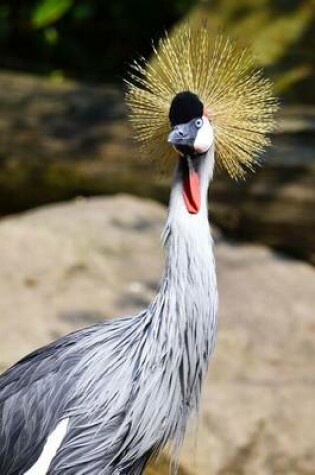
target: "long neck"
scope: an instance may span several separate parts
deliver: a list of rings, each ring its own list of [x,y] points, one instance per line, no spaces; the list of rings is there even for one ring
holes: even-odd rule
[[[180,166],[176,169],[172,189],[168,216],[163,236],[165,248],[165,270],[158,294],[151,308],[156,316],[155,328],[157,341],[164,348],[174,345],[177,349],[194,353],[189,359],[192,365],[197,360],[207,360],[212,347],[215,322],[215,316],[217,300],[215,270],[211,236],[208,219],[207,198],[208,185],[213,173],[213,148],[206,155],[200,158],[199,171],[201,186],[201,208],[197,214],[189,214],[184,203],[182,189],[182,174]]]
[[[213,150],[200,159],[200,171],[202,201],[200,210],[196,215],[189,214],[186,208],[182,191],[182,173],[180,167],[176,171],[171,195],[169,212],[164,232],[165,258],[165,271],[156,297],[144,314],[145,318],[140,315],[140,320],[143,330],[141,334],[146,336],[142,341],[140,362],[137,366],[142,368],[142,382],[150,381],[150,390],[153,394],[151,407],[157,407],[159,411],[150,415],[154,421],[160,421],[165,430],[165,441],[172,440],[175,453],[182,441],[190,413],[198,410],[203,379],[206,373],[214,341],[217,300],[215,268],[212,247],[212,243],[207,214],[207,191],[209,180],[212,176]],[[147,395],[145,383],[142,393],[143,398]]]

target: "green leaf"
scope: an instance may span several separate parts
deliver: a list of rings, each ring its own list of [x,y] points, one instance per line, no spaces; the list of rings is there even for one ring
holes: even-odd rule
[[[72,14],[75,19],[81,21],[79,20],[84,20],[88,19],[91,15],[93,11],[93,6],[86,2],[87,3],[83,3],[77,4],[73,10]]]
[[[55,27],[49,27],[44,29],[44,34],[45,42],[51,46],[53,46],[57,44],[59,40],[59,36],[58,32]]]
[[[41,0],[36,6],[33,12],[31,20],[34,27],[37,28],[42,28],[47,26],[57,21],[64,16],[64,15],[72,6],[75,0]]]
[[[310,76],[312,72],[311,66],[306,65],[302,65],[294,68],[290,69],[275,77],[273,81],[275,90],[278,93],[283,93],[291,88],[296,83]]]
[[[298,42],[303,33],[312,21],[312,16],[307,8],[302,7],[300,10],[289,14],[283,14],[282,16],[270,21],[265,27],[260,30],[256,29],[256,33],[251,39],[252,49],[256,54],[259,61],[262,66],[273,64],[280,60],[280,58],[286,54],[294,43]]]

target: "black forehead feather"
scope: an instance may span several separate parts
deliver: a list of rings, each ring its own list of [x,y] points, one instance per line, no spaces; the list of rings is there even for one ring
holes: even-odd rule
[[[188,122],[193,119],[199,117],[203,116],[203,105],[198,96],[190,91],[184,91],[177,94],[173,99],[170,107],[169,114],[169,119],[172,126]]]

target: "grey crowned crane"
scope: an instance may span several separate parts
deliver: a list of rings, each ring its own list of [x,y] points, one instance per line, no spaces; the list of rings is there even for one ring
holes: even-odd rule
[[[203,382],[215,340],[217,305],[218,301],[212,238],[208,220],[207,193],[216,163],[223,165],[234,178],[243,176],[247,169],[252,169],[268,140],[265,136],[273,127],[273,114],[277,107],[269,82],[254,68],[249,54],[220,37],[213,43],[208,34],[206,26],[194,29],[184,24],[172,37],[166,36],[160,42],[150,63],[134,63],[127,85],[127,102],[134,131],[143,154],[159,161],[175,162],[175,170],[163,240],[165,251],[165,269],[155,298],[145,310],[138,314],[96,324],[74,332],[28,355],[5,372],[0,378],[0,475],[84,475],[141,475],[149,459],[166,446],[172,450],[174,463],[171,470],[176,471],[178,453],[190,414],[197,412]]]

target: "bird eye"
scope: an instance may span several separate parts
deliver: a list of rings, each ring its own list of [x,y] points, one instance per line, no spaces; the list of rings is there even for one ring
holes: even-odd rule
[[[202,118],[198,118],[197,120],[196,118],[195,125],[197,128],[201,128],[202,124],[203,124],[203,122]]]

